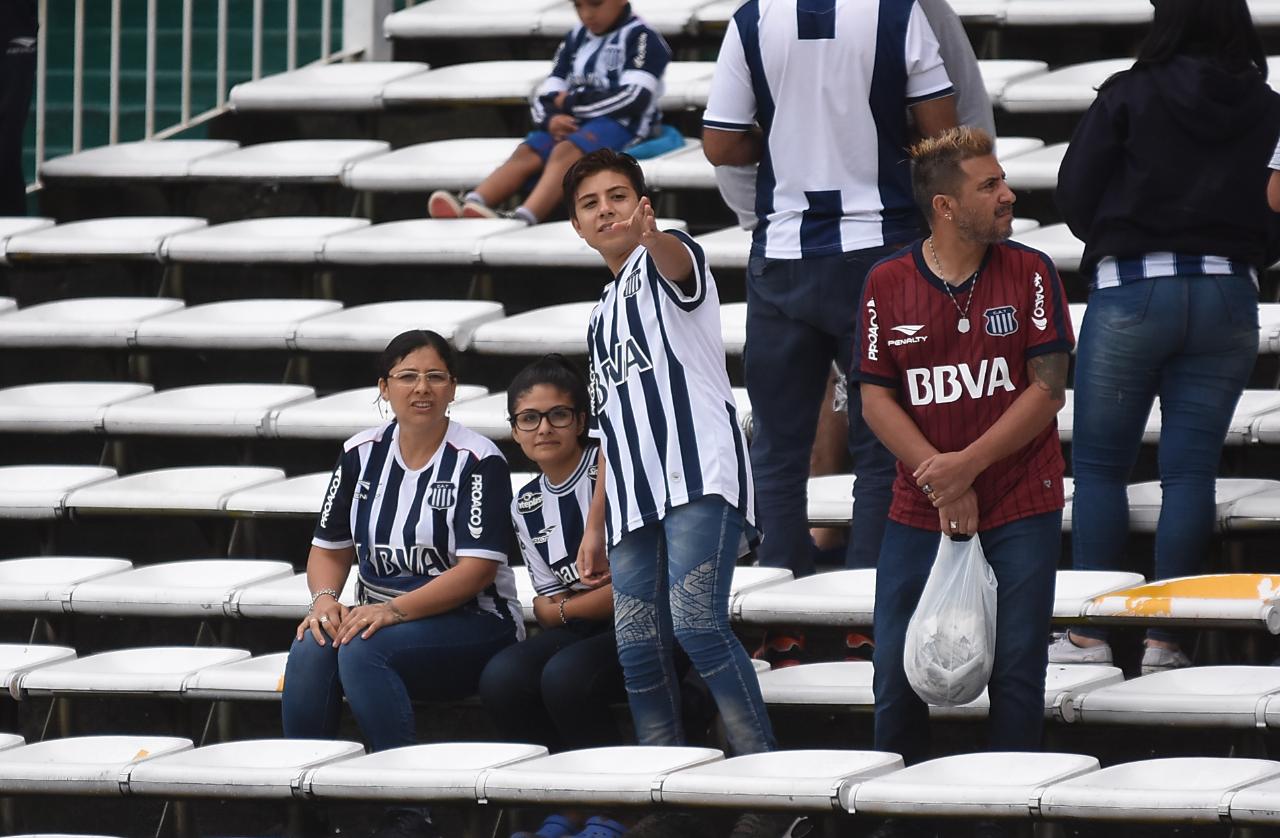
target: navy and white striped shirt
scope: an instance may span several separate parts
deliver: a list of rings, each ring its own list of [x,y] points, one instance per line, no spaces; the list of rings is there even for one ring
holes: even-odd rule
[[[774,259],[814,258],[916,239],[923,224],[912,197],[908,156],[907,107],[954,92],[940,55],[938,41],[915,0],[748,0],[734,14],[721,47],[702,124],[719,130],[746,131],[759,124],[766,144],[757,170],[756,215],[752,253]]]
[[[1099,289],[1115,287],[1140,280],[1174,276],[1219,275],[1251,277],[1256,288],[1258,284],[1257,271],[1253,266],[1243,261],[1220,256],[1181,254],[1169,252],[1154,252],[1131,258],[1104,257],[1097,263],[1090,289]]]
[[[358,563],[361,601],[383,602],[423,586],[457,564],[458,556],[470,556],[497,562],[500,566],[495,581],[471,602],[475,608],[514,621],[519,634],[523,632],[523,620],[508,559],[512,538],[510,515],[511,491],[509,466],[493,442],[452,421],[440,447],[427,464],[415,470],[406,467],[400,453],[398,424],[393,421],[357,434],[346,441],[328,488],[312,544],[327,549],[354,547]]]
[[[588,445],[571,476],[559,485],[551,484],[544,473],[526,484],[517,492],[512,505],[512,516],[520,548],[537,594],[545,596],[590,589],[579,580],[576,559],[597,477],[598,445]]]
[[[661,120],[658,102],[664,91],[662,76],[671,58],[670,48],[659,34],[631,13],[629,4],[621,14],[619,25],[602,35],[595,35],[581,23],[567,35],[556,52],[552,72],[532,95],[531,116],[535,125],[545,130],[549,119],[558,112],[565,112],[582,122],[602,117],[612,118],[629,130],[640,141],[658,134]],[[553,101],[561,91],[568,91],[563,111],[557,111]]]
[[[613,281],[604,287],[600,303],[592,313],[588,333],[592,408],[589,433],[602,442],[606,459],[607,535],[611,547],[625,535],[664,517],[668,511],[706,495],[718,495],[740,510],[754,533],[754,496],[747,452],[726,370],[717,289],[700,245],[681,231],[669,231],[683,242],[692,257],[694,289],[688,294],[662,276],[645,248],[637,245]]]

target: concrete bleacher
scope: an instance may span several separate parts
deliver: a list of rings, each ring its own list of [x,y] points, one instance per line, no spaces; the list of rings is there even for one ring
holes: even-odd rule
[[[367,357],[403,327],[435,327],[458,349],[462,373],[453,418],[501,442],[520,472],[505,413],[505,385],[517,365],[552,350],[582,359],[585,323],[605,275],[601,261],[562,220],[527,229],[520,222],[427,220],[418,193],[471,188],[519,143],[525,102],[573,12],[558,0],[428,0],[387,17],[384,31],[408,57],[314,66],[236,86],[218,139],[127,143],[48,160],[41,173],[50,191],[167,189],[170,213],[131,217],[132,207],[0,222],[0,527],[41,536],[0,551],[0,691],[0,798],[39,821],[38,795],[162,801],[259,800],[306,806],[394,801],[449,805],[482,815],[526,805],[679,807],[707,811],[768,810],[822,816],[858,831],[880,816],[999,819],[1025,827],[1161,824],[1280,828],[1280,762],[1225,755],[1229,736],[1280,730],[1280,678],[1263,663],[1280,628],[1280,578],[1237,566],[1241,543],[1272,553],[1280,512],[1275,453],[1280,445],[1280,392],[1268,387],[1280,346],[1280,303],[1262,304],[1259,371],[1231,421],[1216,507],[1213,573],[1148,584],[1141,574],[1059,571],[1054,624],[1201,629],[1229,638],[1196,650],[1194,669],[1126,679],[1117,667],[1050,667],[1044,705],[1058,754],[957,754],[904,769],[898,755],[876,752],[854,721],[818,749],[796,750],[789,723],[779,753],[729,759],[716,747],[549,753],[539,746],[449,740],[367,756],[356,742],[292,742],[246,735],[220,717],[214,741],[160,735],[168,720],[139,714],[140,735],[53,737],[48,719],[76,700],[76,732],[117,733],[88,698],[136,709],[151,700],[203,713],[205,704],[262,707],[276,736],[286,646],[307,606],[306,532],[321,506],[339,441],[381,420]],[[1130,28],[1151,18],[1147,0],[953,0],[980,47],[983,78],[1001,126],[998,155],[1034,220],[1019,217],[1015,238],[1049,254],[1066,277],[1077,331],[1083,319],[1082,245],[1061,222],[1051,201],[1069,123],[1093,101],[1094,87],[1132,59],[1085,45],[1067,61],[1032,59],[1022,37]],[[714,48],[738,0],[634,0],[678,49],[661,105],[687,135],[684,147],[641,162],[668,227],[694,232],[727,293],[721,316],[731,377],[740,386],[746,310],[740,301],[751,235],[729,223],[694,129],[708,93]],[[805,626],[816,638],[871,624],[875,571],[836,571],[796,580],[786,571],[740,566],[729,601],[733,625],[748,639],[777,626]],[[870,711],[872,663],[832,659],[760,675],[770,710],[795,714],[808,741],[827,715]],[[850,526],[852,476],[838,473],[809,480],[808,518],[816,526]],[[217,525],[277,527],[285,549],[198,551],[196,533]],[[1130,485],[1130,531],[1147,542],[1161,505],[1149,448]],[[482,61],[409,60],[468,39],[511,40]],[[331,190],[340,200],[262,213],[253,201],[293,189]],[[163,292],[126,296],[106,275],[164,270]],[[484,738],[488,731],[456,706],[445,713],[448,739]],[[933,708],[934,718],[964,729],[990,709],[984,697],[964,708]],[[137,550],[105,554],[94,539],[115,527],[138,530]],[[289,359],[286,375],[266,382],[255,375],[264,351]],[[214,213],[195,200],[211,187],[248,200]],[[1098,738],[1128,728],[1156,743],[1132,751]],[[516,568],[519,597],[531,628],[533,593],[526,568]],[[1280,2],[1251,1],[1261,24],[1280,24]],[[1157,401],[1143,441],[1158,443],[1161,419]],[[116,366],[88,366],[99,349],[120,355]],[[1071,442],[1071,400],[1059,418],[1064,443]],[[401,269],[414,286],[382,280],[383,269]],[[739,417],[751,415],[745,390],[736,389]],[[354,603],[354,577],[341,598]]]

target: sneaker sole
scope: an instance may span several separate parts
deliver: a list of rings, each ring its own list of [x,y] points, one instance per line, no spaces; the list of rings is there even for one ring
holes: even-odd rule
[[[432,219],[456,219],[460,217],[461,207],[452,196],[435,194],[430,197],[428,203],[428,213]]]
[[[474,219],[493,219],[500,218],[498,214],[492,210],[486,207],[481,207],[473,203],[465,203],[462,208],[461,213],[461,218]]]

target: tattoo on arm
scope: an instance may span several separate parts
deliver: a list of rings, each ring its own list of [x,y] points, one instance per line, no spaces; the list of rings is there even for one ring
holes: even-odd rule
[[[1051,397],[1058,399],[1066,398],[1066,371],[1069,361],[1068,355],[1064,352],[1052,352],[1045,354],[1039,354],[1027,363],[1028,369],[1037,386],[1043,390],[1047,390]]]
[[[1062,400],[1065,396],[1066,382],[1069,363],[1069,354],[1056,352],[1036,356],[1029,360],[1028,365],[1030,374],[1037,386],[1046,391],[1055,399]]]

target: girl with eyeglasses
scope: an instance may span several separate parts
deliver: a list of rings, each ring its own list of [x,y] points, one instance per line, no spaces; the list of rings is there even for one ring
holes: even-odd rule
[[[298,628],[288,658],[282,704],[284,736],[291,738],[334,738],[344,695],[369,746],[375,752],[416,743],[412,700],[454,700],[474,693],[486,662],[523,636],[523,624],[507,554],[512,541],[510,469],[493,442],[451,421],[446,412],[457,391],[452,348],[437,332],[414,330],[395,336],[379,358],[378,388],[395,418],[348,438],[328,486],[306,566],[312,606]],[[438,836],[425,809],[389,809],[375,836]],[[357,567],[357,606],[348,609],[338,599],[353,566]]]
[[[507,403],[513,438],[542,473],[517,490],[510,510],[520,549],[535,587],[534,613],[541,630],[527,640],[506,648],[491,659],[480,679],[479,696],[504,740],[546,745],[552,751],[616,745],[623,742],[609,706],[626,698],[614,635],[611,585],[591,589],[580,582],[575,561],[597,475],[598,446],[587,441],[586,430],[588,398],[584,376],[560,355],[548,355],[521,370],[509,386]],[[553,813],[536,832],[517,835],[556,838],[573,835],[607,838],[623,834],[624,827],[609,817],[592,817],[579,832],[576,817]]]

